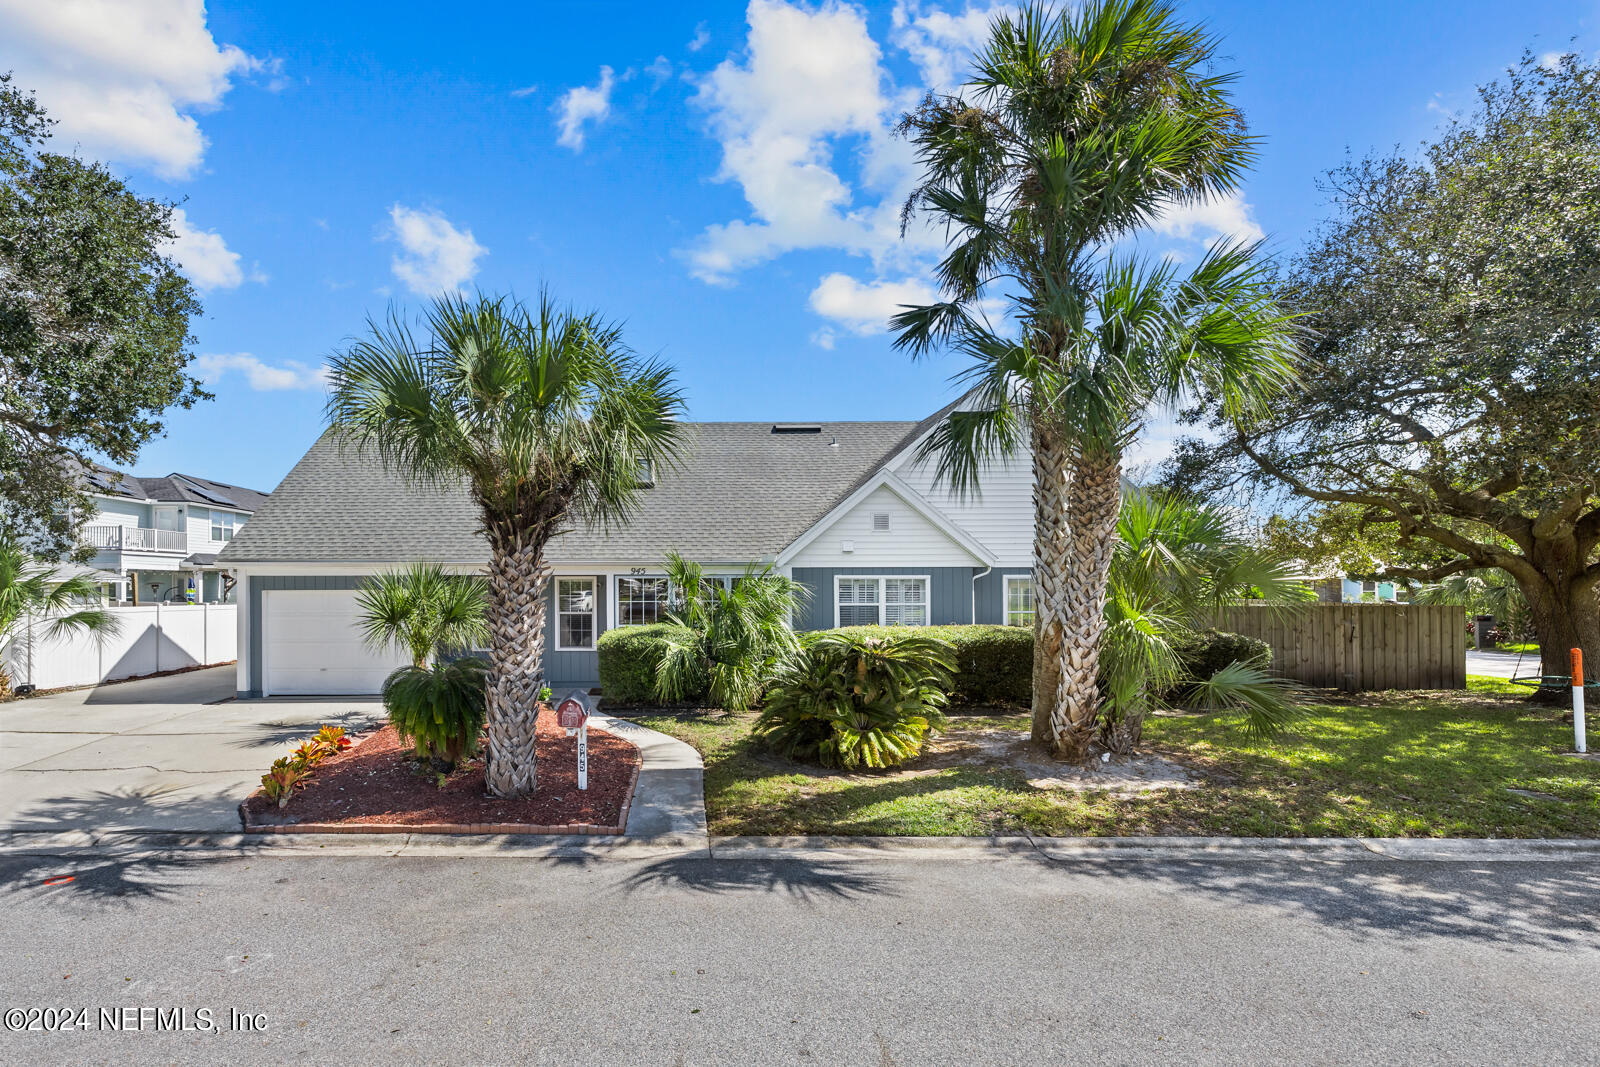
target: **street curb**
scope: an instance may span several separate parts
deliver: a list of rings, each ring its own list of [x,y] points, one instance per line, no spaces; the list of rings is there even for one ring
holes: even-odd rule
[[[948,837],[734,837],[710,839],[710,854],[716,858],[776,858],[808,854],[932,855],[941,852],[985,852],[1008,855],[1036,853],[1053,860],[1092,859],[1163,860],[1202,859],[1358,859],[1415,862],[1600,862],[1600,839],[1266,838],[1220,837],[1094,837],[1054,838],[1020,835],[976,838]]]
[[[656,858],[669,855],[730,860],[785,860],[827,857],[858,860],[876,856],[931,859],[953,854],[987,854],[996,858],[1030,856],[1068,864],[1074,861],[1359,860],[1374,862],[1491,862],[1600,863],[1600,839],[1260,838],[1218,837],[1046,838],[1024,836],[962,837],[709,837],[703,834],[662,834],[647,838],[514,834],[461,837],[415,833],[340,835],[279,833],[268,835],[121,831],[48,833],[10,831],[0,835],[0,855],[131,854],[193,852],[256,856],[348,855],[406,857],[543,858],[547,857]]]

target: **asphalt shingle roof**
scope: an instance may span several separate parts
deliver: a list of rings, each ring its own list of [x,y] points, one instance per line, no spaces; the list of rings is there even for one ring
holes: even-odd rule
[[[123,474],[110,468],[97,466],[84,472],[92,492],[141,500],[152,500],[164,502],[185,502],[223,507],[252,513],[258,510],[270,494],[195,476],[175,472],[163,477],[139,477]]]
[[[823,516],[904,444],[920,422],[820,422],[820,433],[774,433],[772,423],[687,423],[689,450],[680,470],[656,471],[656,484],[644,490],[640,512],[625,526],[607,531],[581,525],[553,539],[548,556],[553,563],[659,563],[669,549],[701,562],[742,562],[771,558]],[[332,431],[324,434],[288,474],[263,507],[221,553],[220,562],[321,562],[388,563],[424,559],[473,564],[487,562],[488,551],[465,488],[419,486],[400,473],[387,469],[373,453],[339,439]]]

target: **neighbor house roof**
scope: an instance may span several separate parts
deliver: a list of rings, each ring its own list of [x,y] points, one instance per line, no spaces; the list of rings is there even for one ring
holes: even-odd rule
[[[891,457],[923,423],[898,421],[795,424],[749,423],[685,423],[688,450],[680,469],[656,471],[654,485],[643,490],[640,511],[626,523],[610,530],[580,524],[552,540],[547,558],[553,563],[660,563],[669,549],[707,564],[771,559]],[[375,454],[328,431],[284,478],[269,500],[221,554],[220,562],[382,563],[426,559],[457,563],[486,563],[489,552],[464,485],[426,487],[385,466]]]
[[[270,494],[195,476],[175,472],[163,477],[138,477],[126,475],[106,467],[96,466],[83,471],[90,492],[102,495],[163,502],[185,502],[255,513]]]

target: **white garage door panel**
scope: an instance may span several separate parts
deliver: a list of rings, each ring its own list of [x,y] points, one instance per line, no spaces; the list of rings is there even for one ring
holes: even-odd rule
[[[263,695],[346,695],[377,694],[390,671],[406,662],[403,654],[396,651],[374,652],[364,644],[358,626],[354,590],[270,590],[263,592],[262,611]]]

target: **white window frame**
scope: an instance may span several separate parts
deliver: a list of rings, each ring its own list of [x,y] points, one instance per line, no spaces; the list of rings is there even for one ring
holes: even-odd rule
[[[592,576],[572,575],[554,575],[555,587],[554,607],[555,615],[555,642],[557,651],[569,651],[592,652],[596,650],[599,636],[598,616],[599,612],[598,597],[599,593],[596,578]],[[562,643],[562,633],[561,618],[563,614],[575,616],[586,614],[582,612],[563,612],[561,605],[561,583],[580,583],[587,584],[591,599],[591,606],[588,613],[591,623],[591,644],[587,646],[566,645]]]
[[[840,585],[843,580],[877,582],[877,599],[878,619],[876,623],[860,625],[904,625],[910,627],[932,625],[931,594],[931,576],[926,574],[839,574],[834,576],[833,591],[834,615],[834,629],[843,626],[841,620]],[[925,621],[921,624],[887,623],[886,580],[919,581],[923,584],[924,596]]]
[[[617,627],[652,624],[627,621],[624,615],[624,610],[621,598],[621,586],[624,581],[660,581],[666,585],[666,596],[661,605],[656,622],[664,621],[665,616],[675,610],[672,583],[664,574],[620,574],[615,576],[614,589],[615,623]]]
[[[237,518],[234,514],[213,509],[210,513],[210,520],[208,526],[209,539],[213,542],[222,543],[230,542],[236,534],[238,524]]]
[[[1010,586],[1013,581],[1023,581],[1029,584],[1030,592],[1030,602],[1033,606],[1031,613],[1037,618],[1037,591],[1033,586],[1033,578],[1031,574],[1025,573],[1008,573],[1003,575],[1001,591],[1002,599],[1001,610],[1002,624],[1007,626],[1024,624],[1015,624],[1010,621],[1012,613],[1010,609]]]

